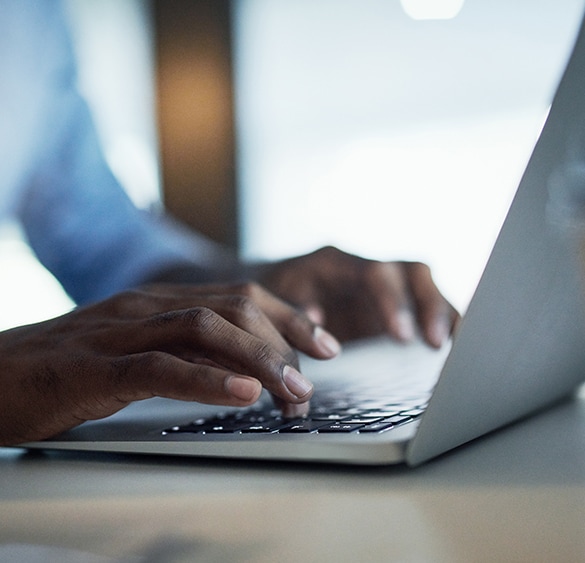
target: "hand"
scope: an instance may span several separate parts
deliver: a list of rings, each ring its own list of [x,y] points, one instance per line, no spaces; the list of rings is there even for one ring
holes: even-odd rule
[[[387,333],[401,341],[409,341],[415,337],[417,326],[427,343],[434,347],[440,347],[453,331],[460,316],[441,294],[433,282],[429,268],[425,264],[414,262],[378,262],[351,255],[331,247],[327,247],[308,255],[287,260],[267,267],[260,278],[261,283],[273,292],[306,312],[315,322],[324,326],[341,341]]]
[[[47,438],[83,422],[108,416],[134,401],[156,396],[230,406],[245,406],[255,403],[264,387],[293,415],[306,409],[313,385],[300,374],[293,346],[312,356],[325,359],[335,355],[336,341],[302,314],[255,284],[242,284],[237,286],[157,286],[124,293],[102,302],[45,322],[0,333],[0,444],[6,445]]]

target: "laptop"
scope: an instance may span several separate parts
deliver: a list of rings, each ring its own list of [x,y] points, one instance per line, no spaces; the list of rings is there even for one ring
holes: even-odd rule
[[[291,421],[281,418],[267,397],[251,409],[229,409],[161,399],[141,401],[104,420],[88,422],[53,439],[24,445],[30,448],[101,451],[243,459],[254,459],[375,465],[405,463],[414,467],[490,432],[549,407],[576,392],[585,379],[585,262],[581,251],[585,238],[585,33],[582,27],[540,136],[478,286],[455,338],[449,346],[437,352],[419,343],[404,346],[382,337],[349,345],[338,359],[322,362],[302,358],[302,370],[316,384],[310,417]]]

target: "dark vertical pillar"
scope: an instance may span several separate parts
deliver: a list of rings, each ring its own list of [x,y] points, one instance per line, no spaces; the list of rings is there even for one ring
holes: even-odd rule
[[[153,14],[156,46],[158,122],[162,165],[163,198],[166,208],[184,223],[220,242],[237,248],[237,224],[235,178],[235,137],[232,68],[231,14],[230,0],[153,0]]]

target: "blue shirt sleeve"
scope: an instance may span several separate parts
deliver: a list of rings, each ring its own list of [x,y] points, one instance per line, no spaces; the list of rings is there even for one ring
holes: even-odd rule
[[[39,57],[31,64],[23,61],[18,83],[23,91],[34,92],[37,119],[31,131],[35,138],[22,145],[31,153],[19,170],[15,211],[38,258],[56,277],[74,300],[79,303],[94,301],[146,281],[158,272],[182,265],[192,268],[194,281],[213,279],[214,272],[223,270],[231,258],[221,247],[194,233],[188,232],[166,218],[136,208],[118,183],[105,162],[87,105],[76,88],[75,62],[62,14],[56,2],[39,2],[38,9],[48,13],[35,15],[42,25],[41,37],[34,37],[35,25],[22,29],[27,32],[27,56]],[[32,18],[34,3],[25,2]],[[37,49],[29,45],[36,42]]]

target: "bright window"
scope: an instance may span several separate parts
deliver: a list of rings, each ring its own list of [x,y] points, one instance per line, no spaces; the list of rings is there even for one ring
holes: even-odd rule
[[[539,2],[498,0],[467,0],[454,19],[414,19],[408,16],[398,0],[245,0],[237,2],[236,46],[242,238],[244,255],[255,258],[275,258],[304,252],[329,243],[357,253],[381,259],[420,259],[429,262],[442,289],[460,310],[467,306],[541,126],[582,15],[583,0],[544,0]]]

